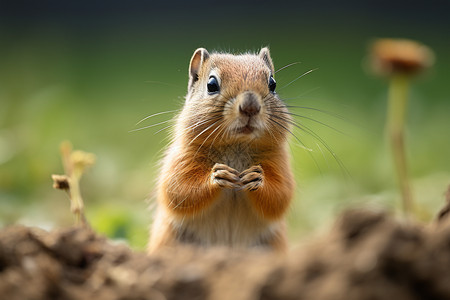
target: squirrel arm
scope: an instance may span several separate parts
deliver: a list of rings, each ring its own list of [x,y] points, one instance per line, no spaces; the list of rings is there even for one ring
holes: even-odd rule
[[[165,203],[165,207],[181,217],[188,215],[194,215],[209,206],[220,192],[220,188],[211,182],[211,167],[203,162],[195,161],[191,158],[184,157],[184,159],[177,159],[173,161],[163,174],[159,187],[158,196],[159,200]]]
[[[291,200],[293,198],[295,182],[288,163],[284,160],[279,159],[260,163],[263,170],[263,179],[262,184],[258,189],[251,191],[247,191],[249,199],[257,212],[265,219],[274,220],[281,218],[288,208]]]

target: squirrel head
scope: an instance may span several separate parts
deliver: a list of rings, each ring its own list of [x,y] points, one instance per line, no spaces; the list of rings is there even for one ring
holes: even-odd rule
[[[199,143],[203,145],[210,145],[210,143],[228,143],[234,140],[269,143],[278,143],[286,138],[291,126],[291,119],[285,104],[277,96],[274,66],[268,48],[262,48],[258,54],[248,54],[235,55],[224,53],[209,53],[205,48],[199,48],[194,53],[190,61],[188,91],[185,104],[180,119],[180,128],[187,128],[187,136],[191,143]]]

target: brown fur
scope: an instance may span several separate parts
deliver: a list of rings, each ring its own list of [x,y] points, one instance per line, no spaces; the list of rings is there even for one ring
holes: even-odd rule
[[[269,77],[274,74],[273,65],[268,49],[263,47],[259,55],[210,54],[200,47],[193,55],[190,66],[190,77],[185,106],[177,119],[173,141],[166,152],[159,180],[157,192],[158,207],[149,245],[150,252],[166,246],[174,246],[180,243],[189,243],[204,246],[223,245],[242,248],[261,247],[282,251],[287,248],[284,217],[293,196],[294,185],[286,139],[290,125],[290,118],[282,101],[274,94],[269,91],[268,84]],[[260,103],[260,111],[254,116],[245,116],[238,108],[248,104]],[[220,83],[220,93],[210,95],[207,91],[207,81],[214,75]],[[249,92],[252,100],[248,101]]]

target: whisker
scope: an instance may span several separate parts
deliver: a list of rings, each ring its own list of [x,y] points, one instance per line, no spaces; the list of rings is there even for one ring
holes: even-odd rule
[[[221,116],[213,116],[207,119],[200,120],[197,122],[185,128],[187,129],[191,129],[193,130],[202,125],[210,121],[213,121],[221,118]]]
[[[206,112],[196,113],[189,114],[189,118],[196,119],[201,119],[201,117],[207,116],[208,118],[206,119],[210,119],[211,116],[216,117],[220,117],[222,114],[223,110],[221,109],[217,110],[215,110]]]
[[[153,117],[164,114],[176,112],[181,110],[178,109],[176,110],[172,110],[159,112],[151,115],[147,116],[136,123],[135,126],[136,126],[145,121]],[[210,112],[194,114],[194,115],[191,116],[194,117],[205,115],[208,115],[218,113],[223,111],[223,106],[217,105],[211,105],[211,107],[213,107],[220,108],[220,109]]]
[[[346,118],[336,113],[335,113],[325,110],[317,108],[310,107],[304,106],[288,105],[284,105],[282,106],[276,106],[270,107],[275,109],[280,108],[291,108],[295,109],[299,108],[300,109],[311,110],[323,113],[330,116],[340,119],[344,121],[348,121]]]
[[[276,141],[278,143],[279,141],[275,136],[272,130],[271,126],[267,126],[265,123],[265,128],[271,136],[272,138],[272,140]]]
[[[308,127],[304,125],[299,125],[291,120],[275,115],[272,116],[280,119],[294,126],[307,133],[321,143],[333,157],[338,164],[342,171],[350,178],[351,178],[349,171],[347,169],[343,163],[336,154],[326,142],[318,135]]]
[[[225,121],[223,122],[222,123],[222,124],[218,125],[223,127],[217,132],[216,137],[212,140],[211,145],[209,148],[210,152],[212,148],[212,145],[213,147],[215,140],[216,142],[217,137],[221,136],[221,141],[223,141],[223,133],[227,130],[229,123],[228,125],[226,121]],[[225,126],[222,126],[223,125]]]
[[[164,121],[158,123],[139,128],[128,131],[131,132],[129,133],[134,132],[146,129],[157,126],[162,124],[167,123],[172,121],[172,119]],[[201,121],[188,127],[188,129],[192,127],[194,128],[213,119],[217,119],[221,117],[219,116],[213,116],[213,118],[209,118],[208,120]],[[147,117],[136,124],[136,125],[151,117],[165,113],[177,111],[175,110],[171,111],[170,111],[158,113]],[[194,115],[194,117],[200,116],[203,115],[209,115],[215,113],[213,112],[209,113],[205,113]],[[170,125],[161,129],[154,133],[156,134],[174,125]],[[216,111],[219,112],[221,111]]]
[[[187,196],[177,204],[174,208],[175,209],[176,209],[180,206],[187,200],[188,196]],[[173,205],[173,199],[171,202],[171,205]]]
[[[274,123],[282,128],[292,135],[301,145],[304,149],[310,152],[313,149],[311,149],[304,144],[294,133],[285,126],[269,117],[268,120],[272,121]],[[275,116],[274,114],[273,116]]]
[[[348,136],[347,134],[334,127],[330,125],[312,118],[307,116],[301,115],[295,113],[283,111],[274,110],[273,112],[274,112],[291,115],[294,116],[309,120],[324,126],[329,128],[337,132],[346,136]]]
[[[309,134],[318,140],[327,150],[333,157],[338,164],[341,169],[344,173],[344,174],[350,178],[351,178],[350,172],[347,169],[342,161],[337,155],[331,148],[320,136],[315,133],[309,128],[305,126],[304,125],[302,130],[304,130]]]
[[[129,133],[138,131],[146,129],[160,125],[171,121],[172,120],[165,120],[167,121],[163,121],[158,123],[143,127],[135,129],[128,131]]]
[[[198,152],[209,138],[210,138],[211,135],[220,128],[223,123],[221,124],[220,124],[209,134],[198,148],[195,154],[194,153],[194,157],[196,156]]]
[[[155,116],[161,115],[163,114],[170,113],[178,111],[179,110],[172,110],[168,111],[165,111],[156,113],[148,116],[142,119],[134,125],[136,126],[143,122],[144,121]]]
[[[172,124],[170,125],[165,127],[161,129],[160,129],[153,134],[155,135],[169,128],[174,126],[174,124]]]
[[[214,145],[214,143],[219,135],[222,135],[222,132],[224,132],[224,129],[225,131],[227,126],[226,125],[222,127],[221,130],[218,131],[215,137],[211,143],[209,151],[210,150],[211,153],[212,146]],[[223,122],[223,123],[219,125],[219,127],[225,124],[225,122]]]
[[[213,126],[219,122],[220,121],[217,121],[213,123],[203,130],[192,139],[189,144],[190,145],[201,135],[208,130]]]
[[[308,154],[311,158],[321,174],[322,174],[322,171],[317,161],[311,152],[313,151],[312,149],[307,146],[291,131],[283,125],[269,117],[268,120],[269,120],[273,122],[287,131],[301,144],[299,146],[303,149],[307,151]]]
[[[322,87],[316,87],[314,88],[313,88],[295,97],[289,98],[283,98],[283,101],[287,101],[294,100],[302,98],[307,95],[315,91],[320,89]]]
[[[291,66],[302,63],[300,62],[294,62],[292,63],[291,63],[275,71],[275,73],[276,73]]]
[[[322,148],[319,143],[315,142],[317,143],[315,143],[317,147],[321,153],[321,154],[323,158],[326,163],[328,169],[330,169],[330,165],[329,161],[324,152]]]
[[[293,80],[284,86],[277,90],[279,91],[285,88],[293,83],[306,75],[311,73],[312,72],[316,70],[318,70],[318,68],[314,68],[316,69],[312,69],[304,73]]]
[[[189,116],[191,117],[208,116],[213,115],[217,115],[221,114],[223,110],[215,110],[215,111],[200,113],[196,113]]]

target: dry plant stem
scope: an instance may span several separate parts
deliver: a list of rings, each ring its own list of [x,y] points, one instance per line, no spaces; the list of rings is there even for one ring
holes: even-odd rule
[[[81,195],[79,183],[82,175],[82,171],[78,168],[74,168],[73,162],[71,158],[72,150],[72,146],[70,142],[66,141],[61,144],[60,149],[61,154],[64,168],[70,185],[70,189],[68,191],[70,199],[71,205],[71,211],[75,216],[75,221],[76,225],[81,225],[85,226],[88,225],[84,213],[84,204]]]
[[[75,174],[79,172],[73,172],[71,175],[70,179],[70,183],[71,187],[70,190],[71,206],[71,210],[73,214],[74,212],[76,219],[76,224],[87,225],[86,220],[84,214],[84,205],[83,200],[81,196],[79,184],[81,174]]]
[[[393,159],[402,196],[402,201],[404,214],[408,216],[413,212],[414,206],[409,182],[405,149],[404,134],[405,118],[407,103],[410,76],[403,74],[393,74],[391,78],[388,99],[388,132],[392,151]]]

